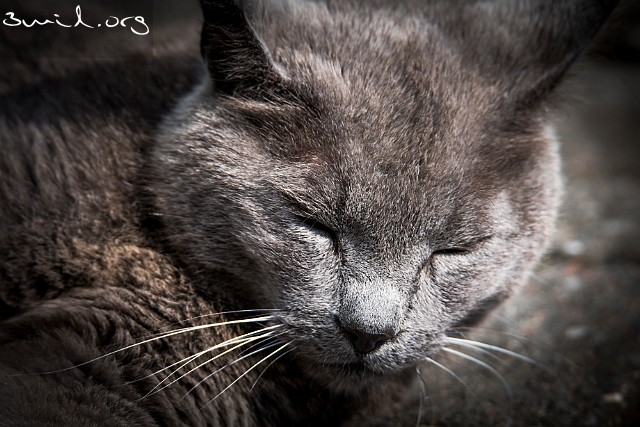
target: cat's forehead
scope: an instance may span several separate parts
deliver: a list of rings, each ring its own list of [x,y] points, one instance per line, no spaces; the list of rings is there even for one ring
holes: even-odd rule
[[[458,151],[472,151],[474,142],[499,118],[497,96],[498,88],[488,83],[474,68],[465,63],[464,53],[435,28],[411,21],[396,23],[392,19],[370,18],[374,21],[361,28],[344,29],[348,23],[332,22],[329,28],[306,29],[300,33],[318,40],[311,49],[306,38],[274,49],[274,56],[296,89],[309,94],[314,115],[320,118],[320,132],[314,132],[313,138],[327,141],[314,141],[318,156],[329,156],[334,146],[339,146],[336,158],[342,158],[346,151],[361,157],[360,152],[383,169],[395,169],[399,163],[431,164],[431,168],[446,167],[445,151],[449,151],[453,144]],[[325,39],[332,27],[338,29],[340,40]],[[321,44],[332,44],[322,48]]]
[[[313,8],[306,4],[304,10],[295,20],[281,16],[262,23],[264,39],[275,61],[286,75],[320,91],[327,96],[337,97],[346,101],[353,110],[383,108],[389,111],[405,104],[419,102],[427,96],[439,98],[443,101],[459,98],[469,102],[483,91],[490,92],[495,91],[495,76],[488,76],[480,70],[472,54],[471,46],[459,37],[451,34],[451,28],[424,14],[426,7],[418,3],[414,14],[396,14],[390,9],[363,8],[355,12],[348,6],[343,10],[329,12],[322,8]]]

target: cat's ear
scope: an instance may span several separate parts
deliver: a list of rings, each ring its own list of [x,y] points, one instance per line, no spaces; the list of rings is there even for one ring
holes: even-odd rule
[[[495,0],[475,3],[467,22],[474,26],[480,16],[484,15],[482,32],[490,39],[474,39],[477,51],[485,54],[485,70],[498,76],[511,75],[512,88],[525,104],[533,103],[542,98],[558,84],[568,68],[585,48],[598,31],[617,4],[619,0]]]
[[[256,89],[276,85],[280,82],[282,78],[273,63],[268,51],[254,30],[247,17],[248,6],[239,0],[200,0],[204,20],[201,36],[201,51],[207,66],[216,91],[228,95],[232,95],[240,93],[250,93]]]

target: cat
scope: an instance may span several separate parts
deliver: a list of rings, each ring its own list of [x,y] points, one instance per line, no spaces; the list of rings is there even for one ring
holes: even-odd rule
[[[476,323],[527,278],[551,238],[561,190],[557,141],[547,124],[557,84],[615,6],[616,1],[384,1],[380,0],[247,2],[201,0],[203,22],[200,41],[171,34],[160,38],[156,55],[147,59],[132,45],[121,60],[72,62],[23,60],[3,65],[0,110],[0,223],[0,425],[398,425],[417,416],[406,414],[416,395],[416,369],[457,344],[451,330]]]

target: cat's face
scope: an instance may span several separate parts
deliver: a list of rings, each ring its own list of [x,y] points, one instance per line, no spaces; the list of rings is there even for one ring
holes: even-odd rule
[[[521,73],[492,76],[479,58],[475,63],[464,42],[413,17],[390,16],[385,12],[333,14],[325,8],[310,7],[310,11],[295,10],[290,24],[260,34],[272,53],[247,28],[241,11],[233,8],[224,33],[215,32],[215,21],[203,34],[203,47],[210,57],[208,80],[180,105],[164,126],[155,155],[155,192],[171,245],[199,285],[234,309],[270,308],[286,329],[283,339],[294,340],[297,356],[310,363],[309,374],[334,384],[355,383],[360,379],[412,367],[439,348],[441,338],[454,327],[471,321],[521,283],[539,258],[552,231],[559,190],[555,141],[540,123],[540,94],[527,85],[544,81],[522,77],[536,67],[523,65]],[[232,38],[241,47],[227,53],[216,40],[229,35],[230,21],[242,30]]]

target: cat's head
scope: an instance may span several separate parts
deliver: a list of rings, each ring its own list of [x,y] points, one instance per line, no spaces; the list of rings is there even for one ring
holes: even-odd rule
[[[554,2],[534,1],[474,2],[424,1],[398,5],[394,2],[293,2],[247,7],[231,1],[202,1],[205,20],[201,45],[208,71],[201,85],[168,117],[159,135],[154,158],[154,190],[171,248],[199,286],[226,304],[225,309],[273,308],[287,329],[287,339],[295,339],[297,356],[311,363],[310,373],[338,385],[412,366],[437,349],[442,336],[451,329],[474,320],[523,281],[541,255],[552,232],[559,195],[558,159],[553,135],[545,126],[545,112],[551,90],[611,8],[600,2]]]

